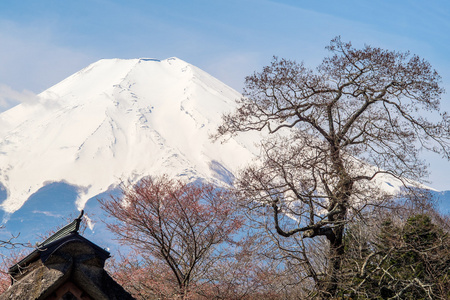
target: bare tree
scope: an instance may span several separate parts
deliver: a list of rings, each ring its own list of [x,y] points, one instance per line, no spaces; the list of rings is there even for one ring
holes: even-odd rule
[[[238,100],[238,110],[224,116],[215,138],[241,132],[266,130],[275,137],[262,142],[262,162],[243,169],[236,183],[251,213],[260,219],[271,211],[272,217],[263,219],[271,222],[278,235],[297,239],[312,238],[325,238],[328,242],[328,252],[324,269],[304,255],[300,255],[305,266],[305,274],[315,280],[323,298],[334,296],[337,290],[337,277],[345,251],[343,238],[346,225],[354,216],[364,216],[360,213],[374,205],[389,205],[390,196],[380,189],[378,178],[395,178],[410,187],[414,180],[421,183],[427,174],[426,166],[418,154],[423,149],[442,154],[445,159],[450,159],[450,119],[448,115],[440,112],[439,103],[443,90],[440,86],[440,77],[427,61],[413,55],[366,46],[361,49],[354,49],[350,43],[343,43],[339,37],[332,40],[327,49],[332,53],[314,70],[308,69],[304,64],[277,58],[260,72],[246,78],[246,86],[243,99]]]
[[[169,179],[166,175],[156,178],[144,178],[137,184],[122,187],[122,196],[100,201],[103,208],[109,215],[115,218],[117,222],[107,225],[119,238],[121,242],[137,250],[145,259],[162,262],[170,269],[173,281],[177,282],[179,295],[187,295],[193,285],[200,282],[205,272],[221,258],[226,244],[232,241],[231,237],[242,226],[242,219],[235,214],[235,205],[231,193],[210,184],[202,183],[191,184]]]
[[[179,299],[180,297],[177,283],[173,279],[170,268],[164,262],[155,260],[142,258],[142,251],[132,251],[125,256],[120,254],[115,258],[111,258],[107,263],[107,269],[109,274],[137,300],[164,299]]]
[[[25,251],[32,246],[29,242],[25,243],[16,241],[18,240],[20,234],[12,235],[6,239],[0,240],[0,294],[7,290],[11,283],[12,278],[8,272],[8,268],[15,264],[20,259],[26,255]],[[5,225],[1,225],[0,230],[5,229]]]

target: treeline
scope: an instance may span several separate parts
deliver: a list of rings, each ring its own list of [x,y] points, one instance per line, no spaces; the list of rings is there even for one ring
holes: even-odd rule
[[[299,235],[293,238],[280,237],[263,218],[257,223],[244,215],[238,200],[233,193],[216,188],[209,184],[188,184],[163,177],[147,178],[137,184],[124,187],[122,196],[101,200],[102,206],[117,221],[109,224],[109,228],[119,237],[121,242],[134,250],[126,256],[113,259],[109,265],[109,270],[116,280],[137,299],[321,299],[328,275],[329,253],[327,239],[312,240]],[[330,299],[448,299],[450,295],[450,220],[434,210],[431,199],[425,198],[427,194],[421,194],[422,199],[398,201],[388,208],[378,207],[366,212],[366,216],[356,217],[348,223],[344,235],[344,254],[341,260],[340,271],[336,279],[336,294]]]
[[[261,155],[258,160],[243,168],[236,176],[232,192],[219,192],[214,187],[200,185],[194,194],[207,197],[188,196],[190,190],[178,182],[159,197],[157,192],[135,195],[143,186],[124,188],[124,198],[102,203],[104,208],[121,222],[109,227],[120,236],[127,232],[124,242],[143,252],[143,231],[149,233],[153,250],[144,252],[144,261],[128,260],[123,268],[141,266],[158,273],[147,278],[160,278],[164,288],[154,288],[155,298],[263,299],[449,299],[448,220],[434,210],[420,182],[428,175],[427,165],[420,157],[421,151],[430,151],[450,160],[450,115],[440,110],[440,99],[444,92],[439,75],[427,61],[409,53],[386,50],[368,45],[358,49],[336,37],[327,48],[331,53],[314,70],[292,60],[274,58],[270,65],[246,78],[243,98],[237,100],[237,110],[223,116],[223,121],[212,138],[226,142],[227,137],[249,131],[262,131],[269,137],[260,142]],[[150,223],[142,223],[143,216],[120,219],[122,209],[132,210],[146,201],[134,201],[141,196],[148,200],[157,197],[155,204],[141,207],[153,218]],[[174,217],[171,222],[163,219],[163,211]],[[191,198],[195,204],[184,208],[182,204]],[[121,282],[130,284],[140,282],[131,278]],[[136,292],[145,290],[139,284],[133,288]],[[117,274],[137,274],[117,270]],[[156,268],[156,261],[167,268]]]

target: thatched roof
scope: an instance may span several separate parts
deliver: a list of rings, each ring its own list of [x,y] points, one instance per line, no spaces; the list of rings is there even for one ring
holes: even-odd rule
[[[41,300],[59,299],[64,295],[72,295],[67,299],[87,299],[104,300],[135,299],[114,281],[104,269],[105,260],[111,256],[108,252],[78,234],[80,217],[60,230],[45,241],[39,244],[34,251],[10,268],[9,272],[12,278],[12,286],[0,296],[0,300],[12,299]]]

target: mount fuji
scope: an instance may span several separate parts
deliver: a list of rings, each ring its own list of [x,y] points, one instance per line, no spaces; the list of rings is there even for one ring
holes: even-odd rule
[[[79,194],[76,203],[79,209],[83,208],[87,200],[107,190],[121,180],[136,180],[143,176],[162,172],[177,176],[184,176],[189,179],[208,178],[220,184],[229,183],[234,170],[250,159],[254,154],[253,142],[247,138],[233,139],[225,144],[213,143],[208,137],[217,127],[222,113],[233,108],[235,99],[241,97],[238,93],[199,69],[174,57],[161,61],[152,59],[101,60],[78,72],[40,94],[34,103],[18,105],[0,115],[1,128],[0,137],[0,180],[7,192],[7,199],[0,205],[5,212],[12,213],[19,209],[31,195],[50,182],[65,182],[76,187]]]
[[[204,179],[223,186],[231,183],[235,171],[253,158],[258,151],[254,144],[261,138],[260,134],[249,134],[234,138],[223,144],[211,141],[209,137],[216,129],[224,112],[234,109],[236,100],[240,94],[205,72],[177,58],[170,58],[165,60],[147,59],[105,59],[92,64],[38,95],[34,101],[21,104],[0,114],[0,174],[3,220],[8,222],[8,229],[14,223],[21,224],[40,223],[45,219],[64,216],[66,210],[76,211],[85,207],[89,199],[113,189],[122,181],[134,182],[145,176],[164,173],[189,180]]]
[[[203,179],[224,186],[232,183],[234,173],[258,155],[259,150],[256,145],[265,133],[253,132],[230,138],[226,143],[214,142],[208,137],[218,128],[222,114],[236,108],[235,99],[242,97],[239,93],[200,69],[177,58],[161,60],[143,59],[104,59],[92,64],[38,95],[33,101],[21,104],[0,114],[0,197],[3,222],[7,222],[6,230],[1,235],[20,232],[40,233],[61,222],[61,218],[87,207],[87,216],[99,214],[98,201],[88,201],[93,198],[105,196],[122,182],[135,182],[145,176],[163,173],[193,181]],[[391,190],[400,188],[398,183],[384,182],[384,187]]]

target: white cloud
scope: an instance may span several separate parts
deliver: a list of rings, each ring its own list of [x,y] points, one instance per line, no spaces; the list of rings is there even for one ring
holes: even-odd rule
[[[44,214],[46,216],[51,217],[62,218],[63,216],[59,214],[57,214],[47,211],[33,210],[35,211],[31,211],[36,214],[37,213]]]
[[[37,95],[32,92],[28,90],[19,91],[15,90],[9,86],[4,84],[0,84],[0,110],[5,110],[10,108],[18,104],[23,103],[31,104],[36,103],[38,99]]]

